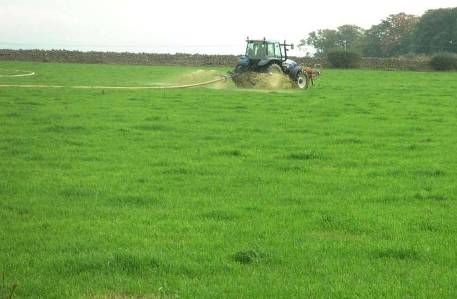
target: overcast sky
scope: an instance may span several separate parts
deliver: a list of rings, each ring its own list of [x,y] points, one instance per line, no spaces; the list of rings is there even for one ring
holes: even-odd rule
[[[372,1],[350,0],[341,1],[317,0],[248,1],[238,0],[225,1],[195,0],[182,1],[172,0],[80,0],[0,0],[0,48],[26,48],[130,51],[139,52],[171,52],[237,54],[244,52],[244,42],[246,37],[285,40],[296,43],[310,32],[322,28],[334,28],[343,24],[353,24],[367,28],[391,14],[402,12],[419,15],[428,9],[457,6],[457,0],[394,0]]]

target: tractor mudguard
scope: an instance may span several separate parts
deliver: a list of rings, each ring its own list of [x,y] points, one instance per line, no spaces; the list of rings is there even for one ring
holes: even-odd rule
[[[296,66],[292,68],[290,72],[290,76],[292,79],[296,79],[298,74],[303,71],[303,68],[300,66]]]
[[[271,60],[265,59],[263,59],[259,61],[257,66],[260,67],[266,66],[266,65],[270,63]]]
[[[274,63],[280,65],[281,67],[281,61],[277,59],[262,59],[258,62],[257,66],[259,67],[263,67]]]
[[[249,66],[250,62],[250,59],[249,58],[245,56],[241,56],[239,59],[238,65],[245,66]]]

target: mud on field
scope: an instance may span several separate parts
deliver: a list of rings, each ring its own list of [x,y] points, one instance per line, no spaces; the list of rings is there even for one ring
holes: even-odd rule
[[[292,82],[286,75],[280,74],[254,73],[247,73],[242,75],[243,84],[238,87],[252,89],[267,90],[290,89],[294,87]],[[173,83],[186,84],[195,84],[212,80],[220,76],[227,75],[215,70],[205,70],[202,69],[191,72],[182,74],[176,77],[173,81]],[[231,89],[236,88],[230,77],[228,77],[227,81],[214,84],[209,86],[210,88],[223,89]]]

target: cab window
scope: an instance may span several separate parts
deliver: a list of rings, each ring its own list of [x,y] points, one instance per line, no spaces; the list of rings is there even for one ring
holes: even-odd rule
[[[253,58],[258,58],[258,59],[266,57],[267,53],[267,45],[264,43],[255,42],[251,42],[247,44],[246,55]]]
[[[275,50],[275,44],[268,44],[268,57],[276,57]]]
[[[281,49],[279,44],[277,43],[271,43],[269,44],[268,45],[268,57],[281,58]]]
[[[281,52],[281,48],[279,44],[280,43],[276,43],[274,44],[275,52],[275,57],[280,58],[282,57]]]

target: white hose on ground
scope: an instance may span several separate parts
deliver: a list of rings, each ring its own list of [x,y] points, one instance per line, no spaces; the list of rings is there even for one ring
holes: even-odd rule
[[[82,89],[106,89],[129,90],[151,90],[176,89],[180,89],[196,87],[209,85],[228,80],[226,75],[219,75],[219,78],[208,81],[198,83],[190,84],[179,85],[169,86],[91,86],[85,85],[75,86],[55,85],[33,84],[0,84],[0,88],[6,88],[10,87],[15,88],[59,88]],[[21,77],[34,75],[36,73],[32,72],[27,74],[13,75],[0,75],[0,77]]]
[[[8,74],[4,75],[0,74],[0,77],[22,77],[31,76],[35,75],[35,72],[27,71],[15,70],[15,72],[23,72],[23,74]]]

